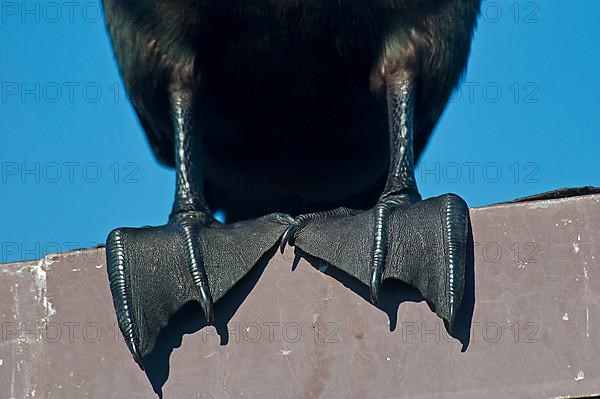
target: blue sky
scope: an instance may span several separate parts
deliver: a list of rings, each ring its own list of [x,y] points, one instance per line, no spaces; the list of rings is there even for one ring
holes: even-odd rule
[[[102,243],[113,227],[164,224],[172,203],[175,173],[157,164],[123,91],[97,2],[28,2],[3,1],[0,5],[0,121],[0,262],[39,258],[42,254]],[[600,56],[598,52],[600,2],[593,0],[571,2],[537,1],[485,1],[465,81],[449,106],[417,170],[417,180],[425,198],[450,191],[462,195],[471,206],[480,206],[557,188],[600,184],[598,161],[600,114]]]

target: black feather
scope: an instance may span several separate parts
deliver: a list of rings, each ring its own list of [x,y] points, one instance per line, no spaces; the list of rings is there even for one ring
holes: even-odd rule
[[[350,0],[334,1],[312,0],[103,0],[105,16],[125,85],[156,156],[164,164],[174,166],[173,130],[170,117],[169,93],[181,86],[194,87],[198,133],[202,135],[206,193],[211,206],[223,209],[236,220],[278,211],[298,213],[339,207],[368,208],[375,203],[381,191],[387,172],[389,153],[385,97],[381,92],[382,78],[396,68],[408,69],[417,80],[414,141],[416,160],[422,152],[466,66],[481,0]]]

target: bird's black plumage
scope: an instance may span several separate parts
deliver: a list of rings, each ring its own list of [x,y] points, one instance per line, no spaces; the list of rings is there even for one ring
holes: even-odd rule
[[[415,159],[419,157],[466,65],[480,0],[364,0],[358,1],[278,0],[175,1],[104,0],[106,20],[125,85],[154,151],[161,162],[174,167],[174,145],[168,93],[179,84],[192,85],[198,94],[196,111],[202,116],[196,132],[203,137],[206,195],[212,206],[224,209],[234,218],[249,218],[276,210],[298,213],[344,205],[365,208],[374,204],[385,180],[388,162],[387,116],[382,80],[400,67],[410,69],[417,80],[414,139]]]
[[[295,244],[302,253],[320,258],[369,286],[373,303],[377,303],[383,279],[395,278],[417,287],[452,332],[462,300],[467,259],[468,209],[462,198],[450,194],[422,201],[414,178],[414,162],[422,152],[466,66],[481,0],[103,0],[106,20],[123,79],[140,120],[158,160],[177,169],[175,202],[166,226],[114,229],[107,241],[108,272],[120,329],[137,361],[150,352],[160,330],[175,311],[188,301],[199,301],[209,322],[214,318],[213,304],[277,245]],[[213,209],[223,209],[229,221],[244,221],[223,226],[212,218]]]

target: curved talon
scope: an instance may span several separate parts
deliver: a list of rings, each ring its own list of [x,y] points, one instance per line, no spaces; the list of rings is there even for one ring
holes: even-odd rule
[[[201,299],[200,304],[207,320],[208,324],[214,324],[214,305],[212,297],[209,288],[207,284],[201,284],[199,288],[200,289]]]
[[[370,283],[370,296],[371,302],[376,306],[379,302],[379,295],[381,287],[381,277],[383,270],[382,268],[378,269],[375,269],[372,271]]]
[[[279,249],[281,254],[283,254],[286,246],[288,244],[291,246],[295,245],[294,244],[294,237],[296,233],[298,225],[294,223],[295,224],[290,224],[290,225],[283,234],[280,240]]]

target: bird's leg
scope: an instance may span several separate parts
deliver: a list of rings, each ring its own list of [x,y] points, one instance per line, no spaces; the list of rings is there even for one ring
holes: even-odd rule
[[[175,220],[182,215],[191,215],[204,216],[212,219],[210,210],[204,198],[203,189],[203,176],[201,168],[201,136],[194,128],[192,107],[193,101],[191,92],[187,90],[178,90],[173,93],[171,98],[175,136],[176,188],[175,198],[170,219]]]
[[[391,198],[399,202],[411,203],[421,200],[416,184],[414,172],[413,129],[415,94],[414,85],[410,78],[392,79],[387,85],[387,102],[389,122],[390,154],[389,170],[386,184],[380,199],[384,200]]]
[[[212,214],[205,200],[203,192],[203,177],[201,167],[201,135],[193,130],[192,93],[187,90],[177,90],[172,95],[173,120],[175,137],[176,185],[175,199],[169,220],[169,224],[175,225],[182,235],[188,262],[195,284],[199,291],[201,298],[200,303],[208,322],[212,323],[214,319],[213,300],[208,284],[208,280],[204,268],[202,255],[199,251],[198,245],[199,227],[209,225],[213,220]]]
[[[386,185],[376,205],[371,210],[358,211],[342,208],[332,211],[299,216],[283,235],[282,245],[289,242],[307,254],[321,259],[355,277],[370,288],[371,300],[376,304],[379,300],[381,284],[384,279],[393,278],[415,286],[448,325],[448,329],[452,333],[463,295],[468,239],[468,208],[460,197],[450,194],[422,201],[417,189],[414,173],[413,146],[413,116],[415,100],[415,90],[413,81],[406,75],[386,82],[388,111],[389,115],[390,163]]]
[[[406,75],[401,78],[390,78],[386,84],[388,115],[390,159],[388,175],[385,187],[375,208],[374,236],[370,270],[371,270],[370,291],[372,303],[378,303],[389,237],[387,224],[391,208],[406,205],[421,200],[416,183],[414,172],[413,130],[415,95],[414,82]]]
[[[215,220],[204,198],[201,164],[201,137],[195,126],[192,94],[186,91],[177,91],[172,96],[172,112],[175,132],[176,190],[174,205],[167,224],[163,226],[136,228],[120,228],[112,231],[107,240],[107,266],[112,294],[119,325],[128,346],[138,364],[143,367],[142,359],[153,350],[157,337],[172,315],[184,305],[192,301],[200,303],[208,324],[214,320],[213,301],[217,301],[272,249],[288,226],[291,218],[282,214],[272,214],[257,219],[225,225]]]

